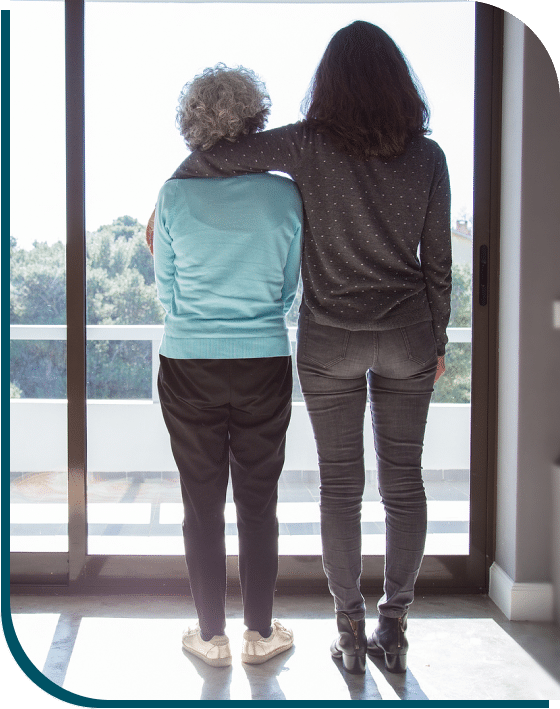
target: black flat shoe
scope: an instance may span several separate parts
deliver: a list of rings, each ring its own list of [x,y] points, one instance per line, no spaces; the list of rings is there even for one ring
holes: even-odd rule
[[[386,668],[389,672],[398,673],[406,673],[407,661],[408,642],[406,638],[407,622],[407,612],[401,618],[392,618],[380,615],[377,628],[367,640],[367,653],[373,656],[384,656]]]
[[[333,657],[337,659],[342,659],[343,666],[345,670],[352,674],[364,674],[366,667],[366,657],[367,639],[365,633],[365,619],[356,621],[344,613],[340,612],[336,614],[339,637],[333,641],[330,649]]]

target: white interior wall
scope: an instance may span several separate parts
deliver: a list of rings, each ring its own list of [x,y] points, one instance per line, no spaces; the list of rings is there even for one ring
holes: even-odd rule
[[[559,618],[558,599],[558,579],[552,577],[558,561],[553,556],[560,549],[558,525],[554,524],[552,467],[560,451],[560,332],[552,327],[553,302],[560,297],[560,141],[558,130],[560,123],[560,99],[557,76],[547,51],[532,31],[510,15],[506,15],[505,32],[503,116],[499,342],[499,381],[496,560],[491,572],[490,595],[510,618],[519,620]]]
[[[516,516],[508,512],[517,508],[517,451],[519,416],[518,406],[519,392],[519,365],[520,269],[522,162],[523,98],[520,88],[523,83],[524,25],[510,15],[506,15],[504,47],[503,106],[502,135],[502,184],[500,229],[502,240],[500,248],[499,333],[498,429],[496,551],[496,562],[510,578],[515,578],[517,533]]]

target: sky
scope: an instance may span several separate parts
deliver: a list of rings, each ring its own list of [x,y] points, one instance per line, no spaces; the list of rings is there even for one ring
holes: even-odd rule
[[[188,152],[175,126],[175,110],[182,85],[203,69],[219,62],[250,67],[265,81],[273,102],[269,128],[299,120],[299,107],[318,62],[333,32],[358,18],[373,22],[389,33],[405,53],[424,87],[432,112],[432,136],[447,154],[452,186],[452,210],[454,218],[472,215],[472,187],[474,2],[356,4],[264,4],[88,2],[86,8],[86,228],[91,231],[126,214],[146,223],[160,188]],[[28,249],[35,240],[53,242],[65,238],[64,47],[62,2],[12,2],[12,89],[11,93],[12,169],[11,179],[12,235]],[[48,176],[30,205],[28,175],[37,169]]]

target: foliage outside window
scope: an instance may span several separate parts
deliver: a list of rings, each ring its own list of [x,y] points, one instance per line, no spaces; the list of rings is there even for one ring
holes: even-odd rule
[[[163,312],[157,298],[151,255],[145,244],[145,226],[132,217],[123,216],[87,235],[87,325],[121,325],[162,324]],[[11,243],[11,283],[10,304],[12,324],[41,324],[52,325],[65,323],[65,248],[61,241],[51,245],[37,241],[30,250],[20,249],[12,236]],[[151,343],[144,341],[105,341],[89,340],[87,345],[88,399],[151,399]],[[12,398],[66,398],[66,343],[61,341],[32,341],[14,340],[11,344],[11,373],[10,394]],[[453,343],[447,346],[446,373],[436,385],[433,401],[444,403],[470,403],[470,343]],[[453,268],[452,314],[449,327],[471,327],[472,276],[470,267],[463,264]],[[301,283],[298,296],[287,318],[289,326],[296,327],[301,291]],[[302,400],[298,382],[295,376],[294,400]]]

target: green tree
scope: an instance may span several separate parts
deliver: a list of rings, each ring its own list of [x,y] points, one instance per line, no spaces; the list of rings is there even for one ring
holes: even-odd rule
[[[10,291],[10,315],[12,324],[64,324],[66,319],[65,268],[65,247],[60,241],[52,245],[35,241],[31,250],[19,249],[16,238],[10,237],[11,270]],[[10,395],[14,398],[26,397],[37,398],[66,398],[66,342],[45,340],[29,341],[15,340],[10,343],[11,365],[11,380]]]
[[[467,264],[454,264],[452,270],[452,278],[453,280],[451,302],[451,313],[449,327],[471,327],[472,317],[472,267]]]
[[[152,257],[145,243],[145,226],[129,216],[124,216],[88,235],[86,239],[87,279],[87,325],[150,324],[163,322],[163,312],[158,300],[155,286]],[[51,245],[35,242],[31,250],[20,249],[13,237],[10,242],[11,254],[11,291],[10,296],[11,324],[64,324],[66,317],[65,267],[65,247],[61,242]],[[90,340],[87,344],[88,394],[89,398],[151,398],[151,342]],[[66,394],[66,343],[57,341],[11,341],[11,381],[14,385],[13,392],[21,391],[21,396],[36,398],[64,398]]]
[[[145,243],[145,226],[130,216],[123,216],[87,235],[87,325],[124,325],[162,323],[163,311],[157,299],[152,257]],[[64,324],[66,310],[65,271],[65,246],[60,242],[50,245],[36,241],[30,250],[20,249],[12,236],[10,241],[11,269],[10,314],[13,324]],[[105,341],[89,340],[87,345],[88,397],[93,398],[151,398],[151,343],[139,341]],[[66,343],[55,341],[16,341],[11,342],[11,392],[16,396],[39,398],[64,398],[66,394]],[[469,343],[453,343],[447,346],[445,375],[436,384],[433,402],[466,403],[470,401],[470,382],[471,360]],[[472,273],[468,265],[454,265],[450,327],[471,327]],[[289,326],[296,326],[302,289],[300,283],[294,304],[286,319]],[[295,399],[302,400],[296,375],[294,391]]]
[[[87,325],[104,324],[129,325],[163,323],[163,311],[157,298],[152,257],[145,243],[145,226],[129,216],[124,216],[88,235],[87,244]],[[151,362],[152,350],[150,341],[102,341],[92,340],[87,343],[88,398],[151,398]]]
[[[100,227],[97,231],[87,235],[87,324],[150,324],[163,322],[163,311],[157,298],[152,257],[145,243],[145,226],[130,217],[126,216],[115,220],[112,225]]]
[[[18,247],[15,238],[10,237],[11,270],[10,293],[10,319],[12,324],[64,324],[66,320],[65,247],[60,241],[52,245],[35,241],[31,250],[27,251]]]
[[[471,343],[451,343],[447,345],[445,358],[446,372],[436,383],[432,403],[469,403],[471,392]],[[454,264],[452,273],[453,283],[451,301],[451,312],[449,327],[471,327],[472,299],[472,270],[469,264]]]

